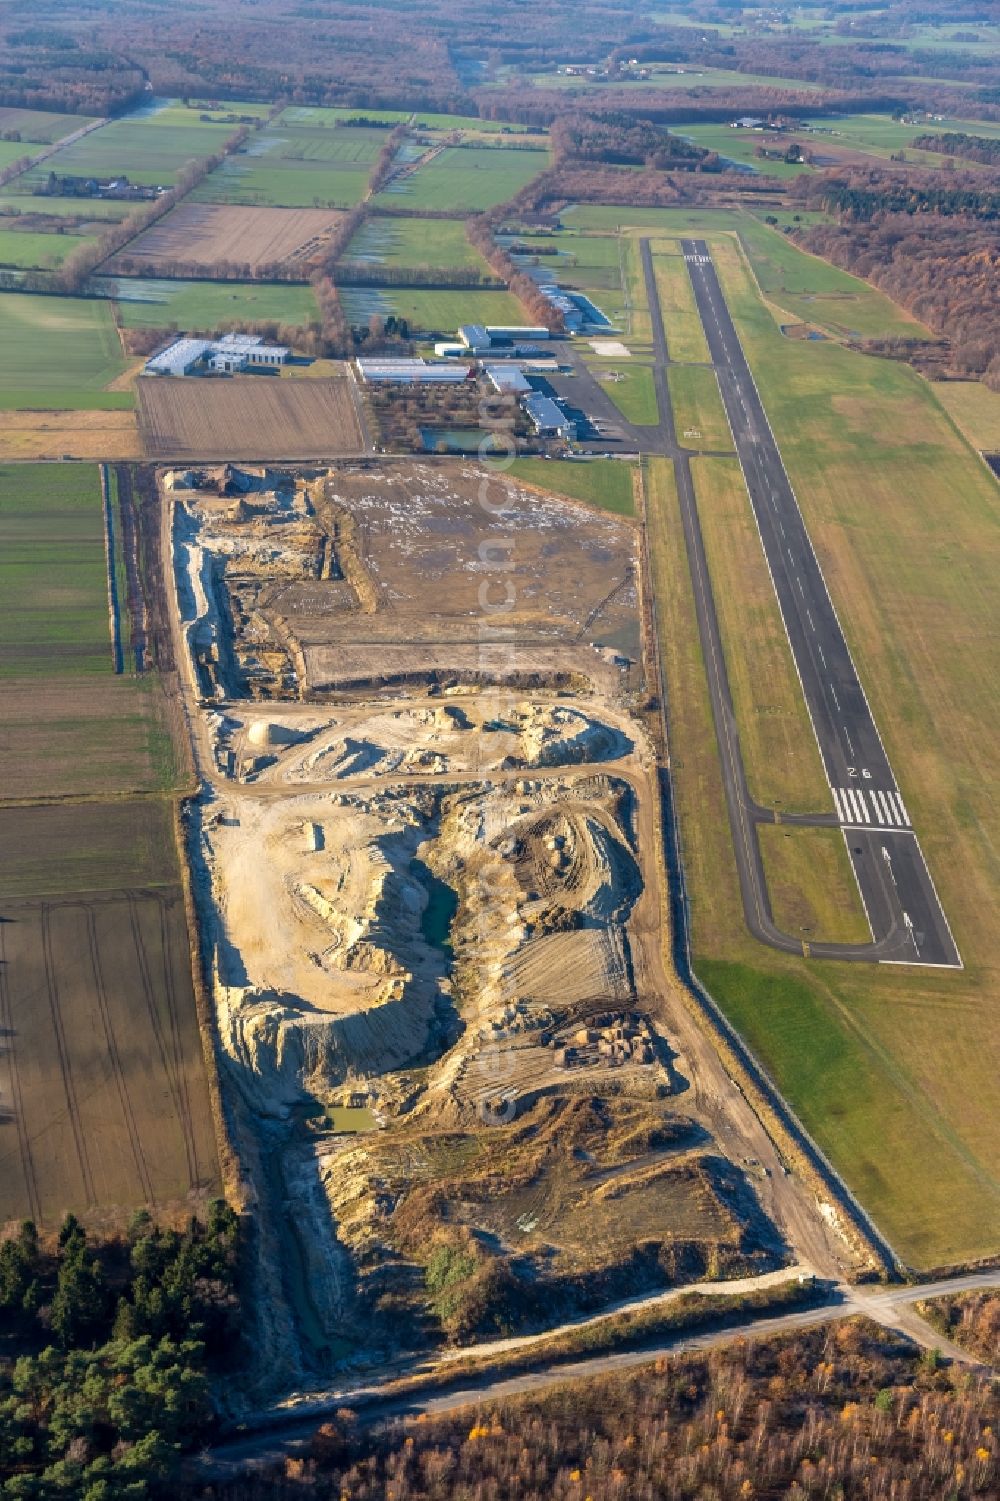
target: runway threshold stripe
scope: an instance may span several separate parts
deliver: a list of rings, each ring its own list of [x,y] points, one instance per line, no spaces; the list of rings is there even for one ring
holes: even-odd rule
[[[841,800],[841,794],[839,789],[834,787],[832,791],[838,819],[842,823],[846,821],[844,811]]]
[[[880,823],[885,825],[891,822],[891,817],[889,813],[882,793],[873,789],[870,795],[875,808],[877,817]]]

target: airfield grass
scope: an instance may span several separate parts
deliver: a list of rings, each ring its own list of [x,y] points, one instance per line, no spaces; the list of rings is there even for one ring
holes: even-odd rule
[[[750,215],[741,215],[738,228],[760,286],[766,297],[801,321],[814,323],[840,338],[864,337],[882,338],[896,335],[912,339],[932,339],[931,331],[863,281],[800,249],[784,235]]]
[[[993,1023],[1000,994],[993,916],[997,907],[997,810],[989,795],[1000,708],[991,686],[989,654],[998,629],[995,579],[1000,561],[995,482],[938,406],[931,387],[906,366],[867,358],[832,343],[796,345],[781,338],[734,244],[713,247],[725,290],[875,716],[965,964],[963,972],[821,963],[778,955],[749,938],[743,917],[670,471],[651,461],[650,527],[661,646],[671,705],[676,785],[692,914],[695,968],[906,1261],[921,1269],[996,1252],[1000,1219],[1000,1100],[1000,1041]]]
[[[833,828],[806,828],[799,825],[758,825],[758,833],[774,921],[782,931],[807,943],[821,941],[862,944],[871,941],[871,934],[841,831]]]
[[[427,220],[382,215],[369,218],[350,242],[343,256],[346,261],[364,260],[375,264],[408,268],[420,267],[451,268],[480,267],[485,273],[488,268],[480,254],[469,242],[462,222],[455,220]]]
[[[634,465],[622,461],[601,459],[584,461],[522,458],[515,460],[507,472],[510,477],[566,497],[583,501],[618,515],[631,516],[635,514],[633,482]]]
[[[0,220],[0,268],[26,268],[51,269],[60,266],[70,253],[83,244],[92,243],[94,237],[69,233],[43,233],[5,229]]]
[[[722,401],[714,368],[697,365],[671,365],[668,370],[668,382],[678,438],[687,446],[704,450],[731,450],[733,446],[731,431]]]
[[[229,324],[247,321],[272,321],[302,327],[319,320],[319,312],[312,289],[305,286],[276,284],[187,281],[130,278],[108,285],[108,294],[116,297],[120,325],[126,328],[176,328],[193,333],[210,333],[224,329]]]
[[[933,384],[933,392],[937,400],[971,444],[976,448],[987,451],[1000,451],[1000,394],[975,381],[950,381]]]
[[[832,801],[738,459],[693,459],[692,469],[702,533],[712,581],[737,725],[751,793],[760,804],[790,812],[833,812]]]
[[[356,288],[344,287],[340,290],[341,303],[348,320],[357,324],[366,324],[371,316],[394,314],[405,319],[413,329],[453,336],[461,324],[471,322],[500,325],[516,325],[524,320],[524,309],[509,292],[456,289],[439,291],[405,287]]]
[[[604,370],[613,370],[618,378],[602,382],[606,391],[627,421],[637,426],[653,426],[659,424],[660,416],[651,366],[631,362],[615,362],[606,367],[595,363],[590,367],[599,380]]]
[[[678,243],[659,241],[651,244],[655,277],[670,358],[675,361],[709,361],[710,355],[699,315],[689,274]]]
[[[447,147],[429,162],[376,196],[376,204],[459,213],[483,211],[511,198],[548,166],[550,158],[547,150],[507,149],[496,147]]]
[[[122,353],[109,305],[97,299],[58,298],[17,293],[0,297],[0,408],[14,409],[47,408],[55,409],[132,407],[135,399],[130,392],[104,390],[129,367]]]

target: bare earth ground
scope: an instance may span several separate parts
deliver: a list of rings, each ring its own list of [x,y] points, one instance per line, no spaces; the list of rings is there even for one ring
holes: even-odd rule
[[[121,274],[124,269],[142,269],[142,262],[175,261],[208,267],[224,261],[253,268],[264,264],[285,263],[309,265],[319,258],[341,214],[335,211],[254,206],[237,206],[184,203],[125,248],[105,268],[109,273]]]
[[[230,379],[200,379],[142,378],[138,383],[140,429],[148,457],[169,460],[253,459],[265,453],[275,458],[310,459],[360,452],[363,442],[349,380],[281,381],[272,377],[247,377]]]
[[[69,1210],[107,1227],[123,1224],[138,1205],[156,1206],[172,1214],[189,1212],[218,1187],[218,1165],[192,983],[188,937],[169,808],[159,801],[125,800],[110,803],[80,802],[0,809],[0,838],[5,854],[0,877],[0,1223],[30,1216],[44,1227],[55,1227]]]
[[[70,410],[66,411],[0,411],[0,460],[38,460],[66,458],[102,461],[136,459],[143,457],[136,412],[120,410],[98,411]]]
[[[320,1380],[343,1355],[486,1338],[506,1320],[525,1329],[639,1290],[803,1260],[820,1269],[850,1264],[834,1211],[782,1174],[779,1157],[689,1014],[665,962],[655,751],[634,711],[644,692],[637,586],[637,534],[625,521],[484,478],[473,468],[405,463],[300,476],[226,470],[166,475],[164,526],[174,550],[178,650],[187,674],[187,708],[203,787],[189,845],[213,978],[222,1080],[259,1228],[254,1330],[263,1388]],[[428,1309],[423,1268],[434,1255],[466,1257],[449,1303]],[[501,617],[513,654],[481,649],[480,629]]]

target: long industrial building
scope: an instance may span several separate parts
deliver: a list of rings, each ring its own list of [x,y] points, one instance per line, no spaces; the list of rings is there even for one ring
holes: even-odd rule
[[[289,350],[286,346],[267,345],[259,335],[226,334],[215,340],[183,337],[177,339],[147,362],[144,373],[148,375],[181,377],[211,373],[233,374],[249,370],[275,369],[287,363]]]
[[[358,358],[355,364],[360,379],[367,384],[459,384],[469,378],[472,371],[471,367],[450,362],[431,363],[419,358]]]

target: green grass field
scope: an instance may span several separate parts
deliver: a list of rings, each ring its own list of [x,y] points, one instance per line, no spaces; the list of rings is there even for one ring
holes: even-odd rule
[[[761,824],[758,833],[773,915],[780,930],[807,943],[818,940],[848,943],[869,943],[872,937],[842,834],[838,829]]]
[[[405,177],[377,196],[375,201],[410,208],[465,213],[485,210],[509,199],[548,166],[548,151],[483,147],[448,147],[423,167]]]
[[[807,141],[807,133],[798,138],[793,132],[789,137],[769,136],[765,139],[762,133],[736,129],[726,124],[685,124],[672,127],[672,133],[680,135],[706,150],[717,152],[722,158],[752,167],[760,175],[782,179],[792,178],[814,170],[804,163],[787,163],[781,159],[761,158],[756,155],[756,148],[763,144],[770,150],[783,150],[788,140]]]
[[[43,145],[53,143],[94,122],[94,117],[73,115],[14,107],[0,107],[0,134],[16,131],[21,135],[20,154],[33,154],[26,147],[32,143]]]
[[[0,169],[6,168],[14,162],[34,154],[33,148],[28,144],[21,142],[13,142],[0,140]]]
[[[996,1097],[1000,1044],[993,1021],[1000,994],[993,916],[1000,895],[995,850],[1000,842],[996,801],[989,796],[1000,715],[988,660],[1000,626],[995,580],[1000,562],[995,482],[938,405],[932,388],[905,365],[866,358],[833,343],[795,344],[782,338],[734,243],[712,247],[730,305],[876,718],[964,961],[962,973],[818,963],[779,955],[750,939],[743,920],[672,475],[652,461],[649,515],[663,658],[670,697],[676,785],[692,914],[695,968],[903,1257],[917,1268],[996,1252],[1000,1219],[1000,1115]]]
[[[635,512],[633,485],[634,464],[602,459],[584,461],[523,458],[515,461],[507,471],[511,477],[567,497],[583,501],[619,515],[633,516]]]
[[[673,241],[653,241],[651,246],[658,294],[670,358],[679,362],[707,362],[710,358],[689,275],[678,243]]]
[[[668,380],[677,433],[682,443],[689,447],[704,450],[727,450],[733,447],[731,432],[721,398],[714,370],[698,365],[672,365],[668,371]]]
[[[52,234],[12,230],[2,227],[4,221],[0,220],[0,268],[27,268],[52,269],[62,264],[69,254],[79,246],[91,242],[94,237],[74,234]]]
[[[653,372],[650,366],[623,361],[604,366],[595,364],[591,366],[593,372],[628,422],[641,426],[658,424],[660,416],[653,379]],[[613,370],[619,378],[605,381],[601,376]]]
[[[1000,394],[975,381],[949,381],[936,383],[933,388],[936,399],[949,415],[963,434],[974,447],[986,451],[1000,451]]]
[[[132,407],[135,398],[129,392],[108,392],[103,389],[127,369],[108,304],[99,300],[60,298],[9,293],[0,296],[0,409]]]
[[[244,152],[229,157],[191,194],[191,201],[225,204],[256,204],[285,207],[350,208],[361,201],[367,189],[370,170],[368,165],[286,160],[276,156],[251,157]]]
[[[25,465],[0,467],[0,599],[0,676],[41,676],[52,670],[107,674],[112,670],[103,520],[98,473],[95,466]]]
[[[174,182],[180,169],[190,161],[206,157],[218,151],[233,130],[233,126],[193,123],[158,123],[155,115],[113,121],[62,150],[24,175],[20,181],[28,188],[46,179],[52,170],[58,174],[105,177],[125,175],[134,183],[169,185]]]
[[[78,198],[38,196],[28,190],[20,191],[22,179],[17,177],[0,194],[0,215],[16,214],[43,213],[50,216],[79,218],[96,221],[120,221],[129,213],[130,205],[124,201],[102,200],[82,200]]]
[[[476,266],[487,272],[486,263],[468,241],[463,223],[455,220],[430,220],[376,216],[366,221],[347,247],[344,260],[410,268],[426,266],[449,268]]]
[[[318,319],[318,308],[311,288],[303,286],[254,283],[224,283],[133,278],[115,280],[108,278],[98,284],[117,300],[120,323],[127,328],[156,327],[175,327],[186,332],[211,332],[224,329],[226,325],[247,320],[276,321],[296,326],[304,326]]]
[[[881,159],[888,159],[895,154],[904,153],[906,160],[912,163],[940,166],[946,160],[943,154],[913,149],[912,143],[919,135],[953,131],[984,135],[995,135],[1000,127],[993,123],[964,120],[949,120],[945,123],[919,126],[897,122],[887,115],[861,114],[841,116],[831,116],[809,122],[814,127],[809,137],[816,151],[822,153],[823,143],[849,147]],[[969,170],[977,170],[976,164],[968,163]]]
[[[406,319],[413,329],[453,337],[459,325],[475,322],[502,325],[523,323],[525,315],[520,303],[505,291],[427,290],[406,287],[368,288],[343,287],[339,293],[346,317],[354,324],[366,324],[372,315],[384,316],[392,314]]]

